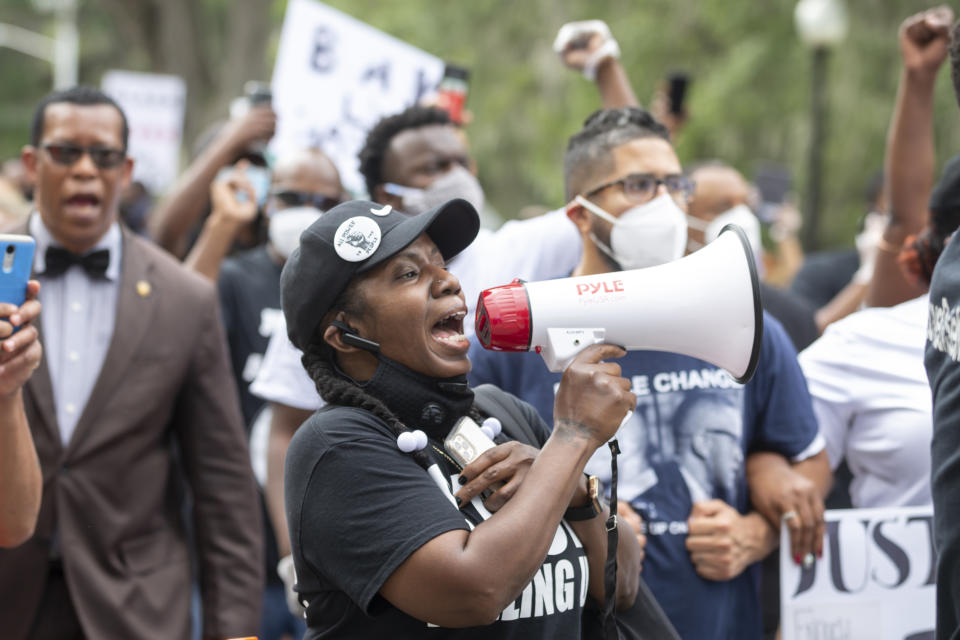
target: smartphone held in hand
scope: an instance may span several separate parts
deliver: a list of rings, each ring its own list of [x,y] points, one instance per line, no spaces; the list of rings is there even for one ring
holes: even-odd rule
[[[437,90],[437,106],[447,112],[455,124],[464,124],[464,111],[468,89],[469,75],[469,70],[463,67],[447,63],[444,73]]]
[[[0,302],[10,303],[19,306],[25,302],[27,284],[32,271],[35,242],[33,238],[27,235],[0,234],[0,254],[2,258],[0,265]],[[14,327],[15,333],[20,327]]]
[[[2,258],[0,265],[0,302],[22,305],[25,300],[27,283],[32,270],[35,242],[33,238],[26,235],[0,234],[0,254]]]
[[[484,452],[497,445],[481,429],[474,420],[469,417],[463,417],[454,427],[444,441],[444,447],[447,453],[459,464],[464,467],[471,463]]]

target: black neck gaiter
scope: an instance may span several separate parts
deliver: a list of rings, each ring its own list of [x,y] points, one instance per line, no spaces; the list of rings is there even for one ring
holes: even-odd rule
[[[381,401],[411,430],[422,429],[431,439],[442,441],[458,420],[467,414],[474,402],[474,392],[469,388],[465,374],[449,378],[434,378],[422,375],[397,362],[378,354],[379,364],[373,377],[365,383],[358,383],[364,390]]]

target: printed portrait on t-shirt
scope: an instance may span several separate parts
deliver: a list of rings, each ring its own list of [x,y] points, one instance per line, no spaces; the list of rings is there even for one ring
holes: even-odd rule
[[[664,506],[663,501],[683,503],[674,515],[678,520],[685,519],[693,502],[717,498],[734,505],[743,477],[743,389],[724,370],[704,368],[658,372],[651,376],[633,376],[633,391],[639,399],[634,414],[619,430],[617,436],[620,447],[619,497],[650,509],[649,515],[656,518]],[[595,456],[587,470],[604,478],[609,476],[609,455],[601,448],[601,455]]]

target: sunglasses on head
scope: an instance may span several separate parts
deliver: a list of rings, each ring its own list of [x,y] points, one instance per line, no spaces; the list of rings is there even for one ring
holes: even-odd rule
[[[47,143],[42,146],[54,163],[64,166],[71,166],[81,159],[84,153],[88,153],[96,166],[101,169],[111,169],[120,166],[126,158],[125,150],[94,146],[81,146],[68,143]]]
[[[279,202],[288,207],[307,206],[312,206],[324,212],[332,208],[341,203],[340,197],[333,197],[323,194],[290,190],[272,191],[271,196],[275,197]]]

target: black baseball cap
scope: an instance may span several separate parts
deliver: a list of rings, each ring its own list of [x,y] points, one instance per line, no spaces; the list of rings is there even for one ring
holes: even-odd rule
[[[361,200],[350,201],[339,205],[326,212],[301,234],[298,248],[294,250],[286,262],[281,275],[281,304],[286,321],[288,335],[293,345],[302,350],[309,344],[324,316],[352,279],[389,259],[425,233],[434,241],[446,261],[453,258],[473,241],[479,230],[479,217],[473,205],[462,199],[454,199],[413,217],[388,206]]]

